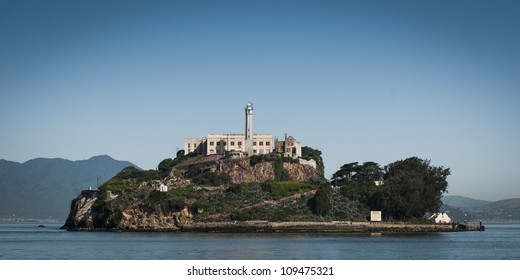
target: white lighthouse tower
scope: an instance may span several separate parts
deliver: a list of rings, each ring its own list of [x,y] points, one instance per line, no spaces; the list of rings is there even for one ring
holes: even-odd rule
[[[245,135],[245,151],[248,157],[249,156],[253,155],[253,105],[252,103],[248,103],[245,109],[246,120]]]

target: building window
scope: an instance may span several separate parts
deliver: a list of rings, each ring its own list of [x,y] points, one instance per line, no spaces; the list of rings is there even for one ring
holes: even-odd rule
[[[263,146],[264,142],[260,141],[259,144],[259,146]]]
[[[238,146],[242,146],[242,142],[240,141],[238,141]]]
[[[223,141],[223,146],[226,146],[226,141]]]
[[[253,150],[253,154],[257,154],[257,150]]]
[[[210,151],[210,154],[213,154],[214,152],[214,150],[212,148]]]
[[[221,144],[221,142],[217,142],[217,146],[220,146]]]
[[[257,144],[256,140],[254,143],[253,141],[253,146],[256,146]]]
[[[198,147],[197,146],[196,142],[195,144],[194,142],[194,148]]]
[[[190,148],[191,148],[190,144],[191,145],[189,142],[187,145],[189,149]]]
[[[266,146],[270,146],[270,142],[267,141],[266,144]]]
[[[230,143],[231,146],[235,146],[235,142],[233,141],[231,142]]]
[[[210,146],[214,146],[214,142],[212,140],[210,143]]]

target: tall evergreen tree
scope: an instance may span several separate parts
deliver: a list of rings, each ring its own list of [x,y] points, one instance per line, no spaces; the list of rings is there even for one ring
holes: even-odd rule
[[[317,214],[321,216],[327,215],[331,210],[332,206],[331,205],[331,194],[332,192],[330,186],[327,184],[323,184],[317,191],[314,197],[314,209],[316,213]]]

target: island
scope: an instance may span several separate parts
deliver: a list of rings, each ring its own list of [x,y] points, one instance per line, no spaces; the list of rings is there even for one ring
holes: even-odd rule
[[[392,182],[395,178],[389,176],[382,182],[373,179],[373,162],[362,165],[348,164],[336,173],[330,182],[323,177],[323,168],[311,166],[307,162],[322,162],[319,150],[303,147],[303,161],[276,153],[240,158],[227,158],[221,155],[209,155],[191,154],[161,161],[157,170],[140,170],[135,167],[127,167],[97,190],[84,190],[72,202],[69,216],[63,228],[72,231],[142,231],[195,232],[295,232],[302,233],[317,232],[330,233],[431,232],[473,230],[478,228],[456,223],[435,223],[424,218],[427,202],[433,205],[432,198],[426,199],[427,192],[424,186],[422,194],[406,190],[404,185],[396,185]],[[382,222],[370,222],[370,212],[379,205],[383,205],[378,209],[387,214]],[[411,158],[401,162],[411,168],[413,162],[419,166],[430,163],[416,158]],[[395,193],[395,189],[403,189],[403,195],[391,197],[389,193]],[[403,200],[410,200],[409,205],[395,206]],[[354,175],[345,175],[348,169],[357,169]],[[396,207],[395,212],[384,207]],[[438,171],[443,168],[429,167]],[[419,214],[414,216],[406,212]],[[414,194],[409,196],[404,193]]]
[[[324,166],[321,151],[304,145],[295,138],[286,134],[281,141],[269,134],[253,134],[253,105],[249,102],[245,109],[246,125],[245,134],[210,134],[201,138],[185,138],[184,150],[180,150],[174,158],[168,158],[159,163],[156,170],[141,170],[131,165],[95,190],[85,190],[72,202],[69,216],[63,228],[69,230],[221,232],[344,232],[361,233],[396,232],[429,232],[471,230],[477,228],[467,224],[443,220],[441,224],[428,219],[430,215],[437,213],[441,205],[441,199],[448,186],[447,178],[450,174],[449,168],[431,166],[430,161],[415,157],[399,160],[384,167],[374,162],[359,163],[355,162],[344,164],[328,181],[324,175]],[[379,213],[379,218],[375,220],[370,217],[374,210]]]

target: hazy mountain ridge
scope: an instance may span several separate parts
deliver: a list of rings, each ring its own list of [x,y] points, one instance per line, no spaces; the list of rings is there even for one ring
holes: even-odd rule
[[[49,218],[61,220],[65,219],[70,207],[70,197],[76,196],[81,190],[96,186],[108,180],[124,168],[128,166],[136,166],[132,163],[127,161],[118,161],[106,155],[101,155],[85,160],[74,161],[58,158],[35,158],[22,163],[4,160],[0,160],[0,219],[33,218]]]
[[[485,210],[483,209],[494,209],[498,208],[509,209],[514,209],[519,207],[520,205],[520,198],[513,198],[511,199],[507,199],[494,202],[484,205],[478,208]]]
[[[491,203],[491,201],[472,199],[472,198],[454,195],[450,195],[442,198],[442,200],[443,204],[459,208],[472,208],[486,205],[487,204]]]
[[[460,221],[466,220],[470,221],[474,220],[495,221],[520,221],[520,198],[507,199],[494,202],[490,202],[482,200],[478,200],[460,196],[447,196],[442,199],[444,204],[440,211],[445,212],[449,212],[454,219]]]

